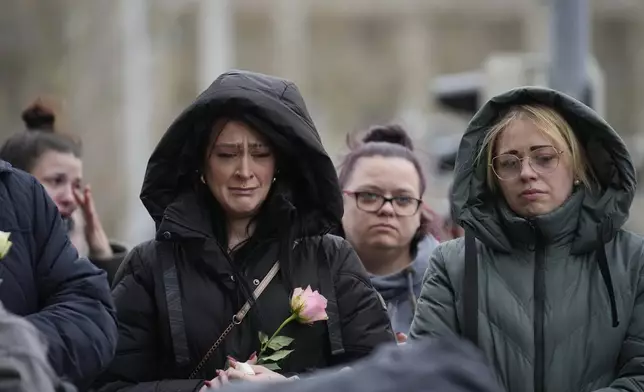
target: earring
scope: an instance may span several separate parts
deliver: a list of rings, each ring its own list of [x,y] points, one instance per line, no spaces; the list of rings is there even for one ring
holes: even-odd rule
[[[206,184],[205,179],[203,175],[203,173],[200,177],[200,181],[204,184]]]
[[[576,179],[575,181],[574,179],[574,183],[573,181],[574,186],[579,186],[581,182],[579,181],[581,180]]]
[[[275,184],[276,178],[275,176],[272,180],[273,184],[274,182]]]

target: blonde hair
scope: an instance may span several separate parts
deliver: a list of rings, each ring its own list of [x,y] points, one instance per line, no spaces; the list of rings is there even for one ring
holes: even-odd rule
[[[498,180],[492,169],[492,160],[495,155],[496,146],[500,135],[509,125],[518,120],[529,120],[547,137],[552,140],[556,148],[565,152],[571,157],[573,176],[588,189],[592,189],[595,178],[579,141],[571,127],[568,123],[558,112],[551,108],[543,105],[516,105],[509,110],[489,131],[485,137],[477,158],[479,162],[485,153],[486,158],[487,184],[491,190],[495,190]]]

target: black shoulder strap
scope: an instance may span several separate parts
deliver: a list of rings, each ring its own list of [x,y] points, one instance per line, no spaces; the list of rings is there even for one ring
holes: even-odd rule
[[[323,247],[322,241],[324,237],[321,237],[318,246],[318,253],[319,257],[318,262],[319,270],[318,268],[319,278],[320,290],[327,299],[327,313],[328,317],[327,324],[331,352],[332,356],[344,354],[345,350],[343,345],[341,324],[333,278],[330,264]]]
[[[474,345],[478,345],[478,261],[476,243],[474,235],[469,228],[465,228],[465,242],[464,269],[462,289],[463,303],[463,322],[461,326],[462,335],[467,339],[471,341]]]
[[[186,366],[190,363],[190,358],[186,334],[182,308],[180,286],[176,266],[174,262],[173,245],[171,242],[160,242],[157,248],[157,258],[161,263],[163,271],[162,275],[166,306],[171,338],[176,364],[179,368]]]

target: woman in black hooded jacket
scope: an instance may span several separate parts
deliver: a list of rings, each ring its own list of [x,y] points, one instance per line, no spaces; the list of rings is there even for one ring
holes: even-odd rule
[[[293,338],[292,353],[279,363],[281,374],[295,374],[348,362],[369,354],[379,344],[395,341],[386,312],[356,254],[345,240],[326,233],[340,225],[343,210],[341,193],[333,163],[325,151],[296,85],[286,80],[248,72],[233,71],[220,76],[170,127],[150,158],[140,198],[157,224],[157,238],[133,248],[115,279],[113,293],[118,310],[119,344],[114,362],[97,384],[105,391],[197,391],[226,366],[228,356],[244,361],[260,349],[259,332],[271,335],[290,314],[289,299],[294,288],[310,286],[326,297],[328,321],[308,325],[292,322],[279,334]],[[251,295],[279,259],[279,272],[255,302]],[[247,301],[252,306],[240,324],[230,322]],[[234,325],[216,349],[210,350],[229,325]]]

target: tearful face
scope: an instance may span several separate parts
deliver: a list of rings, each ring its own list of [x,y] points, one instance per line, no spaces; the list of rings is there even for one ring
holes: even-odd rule
[[[248,218],[256,214],[267,197],[275,175],[275,160],[274,151],[260,134],[243,123],[236,121],[228,121],[219,134],[214,137],[207,151],[206,164],[204,179],[208,187],[227,215],[229,219]]]

